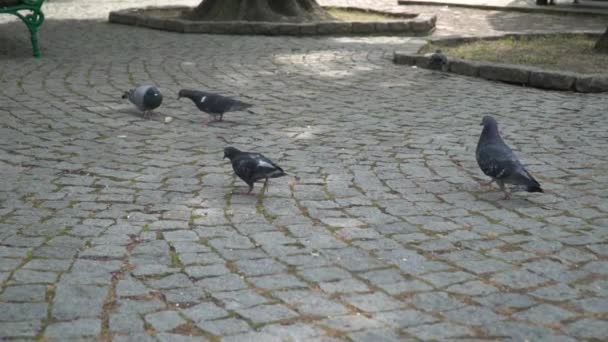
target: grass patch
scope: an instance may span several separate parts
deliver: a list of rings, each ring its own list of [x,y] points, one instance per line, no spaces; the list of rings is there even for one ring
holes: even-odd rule
[[[431,52],[440,49],[449,57],[502,63],[526,65],[556,70],[583,73],[608,73],[608,55],[593,51],[593,46],[598,38],[580,34],[561,34],[553,35],[529,37],[508,37],[495,40],[481,40],[462,44],[455,46],[447,46],[439,44],[429,44],[422,49],[421,53]]]
[[[364,11],[362,10],[348,9],[332,8],[330,7],[325,9],[331,16],[339,20],[344,21],[380,21],[393,20],[406,19],[404,18],[399,18],[395,16],[373,12]]]

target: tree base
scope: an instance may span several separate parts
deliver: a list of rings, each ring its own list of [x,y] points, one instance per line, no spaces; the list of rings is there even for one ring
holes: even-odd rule
[[[596,52],[608,54],[608,29],[607,27],[606,31],[595,44],[594,49]]]
[[[303,22],[329,20],[334,18],[315,2],[317,0],[203,0],[198,6],[191,11],[183,15],[187,19],[193,20],[216,21],[254,21],[277,22]]]

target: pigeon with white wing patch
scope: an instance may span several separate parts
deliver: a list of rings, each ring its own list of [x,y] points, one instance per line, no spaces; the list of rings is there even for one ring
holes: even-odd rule
[[[501,138],[496,120],[490,116],[484,116],[481,123],[484,127],[480,136],[476,150],[476,159],[479,166],[484,173],[493,179],[488,184],[496,182],[505,195],[505,199],[509,199],[511,195],[506,189],[505,184],[510,184],[518,186],[524,186],[527,192],[543,192],[540,185],[521,163],[506,143]]]
[[[252,152],[244,152],[232,147],[226,147],[224,150],[224,158],[229,158],[231,162],[234,171],[238,177],[248,184],[249,188],[247,194],[251,193],[252,190],[256,181],[264,179],[264,185],[261,192],[268,189],[268,182],[269,178],[278,178],[286,175],[282,168],[261,154]]]
[[[222,121],[224,113],[244,110],[251,107],[252,105],[228,97],[213,93],[195,90],[183,89],[178,92],[178,99],[185,97],[191,99],[198,109],[210,115],[216,121]]]

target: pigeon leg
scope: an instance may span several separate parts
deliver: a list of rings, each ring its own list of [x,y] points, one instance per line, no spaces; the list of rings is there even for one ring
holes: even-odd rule
[[[504,182],[500,181],[497,181],[497,183],[499,186],[501,190],[505,195],[504,199],[507,200],[511,198],[511,194],[506,188]]]
[[[219,121],[223,121],[223,113],[219,115]]]
[[[217,115],[215,114],[211,114],[209,115],[213,118],[211,119],[207,122],[207,123],[219,121],[217,119]]]
[[[483,186],[492,186],[490,185],[496,181],[497,180],[493,179],[487,182],[481,182],[479,183]]]
[[[248,192],[245,194],[250,195],[254,187],[254,184],[252,183],[247,185],[249,186],[249,188]]]
[[[262,192],[263,191],[268,192],[268,179],[269,181],[268,177],[266,177],[264,183]]]

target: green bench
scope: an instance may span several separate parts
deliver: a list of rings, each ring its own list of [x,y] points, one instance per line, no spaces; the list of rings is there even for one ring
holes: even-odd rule
[[[33,49],[33,54],[36,58],[40,56],[40,52],[38,46],[38,30],[44,20],[44,15],[41,10],[41,7],[44,0],[0,0],[0,13],[6,13],[15,15],[21,19],[29,29],[31,36],[31,41]]]

